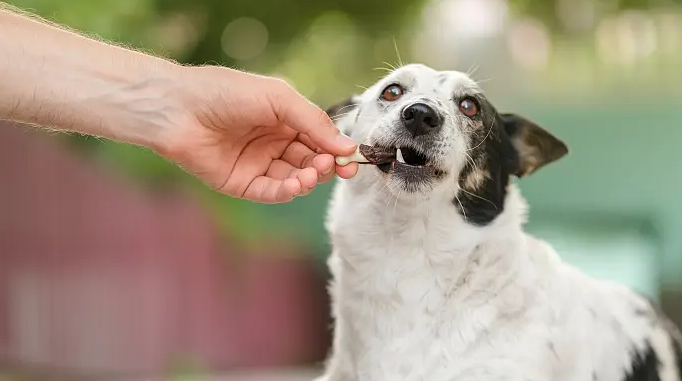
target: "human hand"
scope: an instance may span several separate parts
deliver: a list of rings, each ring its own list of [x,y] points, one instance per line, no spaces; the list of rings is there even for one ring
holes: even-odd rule
[[[186,111],[176,113],[175,121],[163,132],[157,151],[220,192],[235,197],[266,203],[290,202],[295,196],[307,195],[320,183],[328,182],[336,174],[343,178],[352,178],[359,168],[355,162],[343,167],[335,165],[334,156],[351,154],[357,146],[351,139],[341,134],[324,111],[309,102],[283,81],[220,67],[182,67],[182,108]]]

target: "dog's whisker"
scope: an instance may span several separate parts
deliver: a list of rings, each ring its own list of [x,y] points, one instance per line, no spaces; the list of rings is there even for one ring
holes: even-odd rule
[[[370,190],[372,190],[376,188],[376,187],[379,183],[381,179],[379,178],[377,178],[372,184],[370,187]]]
[[[353,112],[346,112],[348,113],[340,114],[336,115],[330,118],[334,121],[337,121],[342,119],[348,116],[353,114]],[[369,121],[371,122],[377,119],[375,117],[367,115],[356,115],[357,119],[361,119],[365,121]]]
[[[351,112],[339,113],[338,113],[331,117],[332,120],[336,120],[341,119],[347,116],[352,114],[352,110]]]
[[[348,111],[348,112],[337,114],[335,114],[332,118],[332,119],[336,118],[337,119],[343,118],[349,115],[351,115],[356,111]],[[372,118],[376,119],[377,117],[369,115],[358,114],[360,115],[357,115],[357,118]]]
[[[389,206],[393,199],[394,195],[394,194],[391,189],[389,185],[389,197],[387,198],[385,203],[384,206],[388,211],[389,207]]]
[[[480,172],[480,170],[477,165],[476,161],[466,152],[464,152],[465,156],[466,163],[472,167],[472,171],[473,173]],[[463,190],[465,193],[469,193],[463,188],[465,187],[460,185],[459,188]],[[458,181],[466,181],[466,179],[458,179]],[[488,201],[490,200],[485,200]]]
[[[384,205],[384,209],[388,209],[393,197],[393,192],[390,191],[391,189],[392,188],[388,187],[389,189],[389,195],[387,199],[385,201]],[[388,186],[388,184],[386,185]]]
[[[479,65],[475,63],[467,70],[466,75],[471,78],[476,72],[479,68]]]
[[[349,108],[352,108],[356,106],[355,104],[349,104],[345,105],[338,110],[337,113],[343,110],[345,110]]]
[[[379,192],[380,194],[384,192],[383,191],[387,188],[389,189],[389,192],[392,192],[392,189],[390,187],[390,182],[387,181],[384,185],[380,190]]]
[[[467,151],[464,152],[467,163],[468,163],[471,165],[474,172],[480,171],[479,167],[478,169],[478,165],[476,162],[471,156]]]
[[[495,124],[493,119],[493,121],[491,121],[491,125],[486,135],[481,141],[478,145],[470,149],[466,150],[468,152],[476,149],[482,145],[487,139],[492,131],[493,128]]]
[[[340,108],[337,111],[334,116],[340,116],[338,115],[344,116],[352,113],[354,110],[352,109],[351,108],[355,106],[356,105],[347,105]],[[348,110],[349,109],[351,110],[343,112],[340,111],[347,110]]]
[[[462,204],[461,201],[457,195],[455,193],[455,198],[459,204],[460,205],[460,209],[462,213],[464,221],[467,222],[469,222],[468,221],[465,209]]]
[[[491,81],[494,79],[491,77],[489,78],[487,78],[479,80],[475,80],[476,84],[479,85],[483,83],[485,83],[489,81]]]
[[[393,43],[396,53],[398,61],[398,63],[400,67],[404,66],[399,50],[397,44],[395,37],[393,37]]]
[[[356,118],[360,119],[364,121],[368,121],[372,122],[378,120],[378,117],[373,116],[369,115],[365,115],[359,114],[361,115],[356,115]],[[345,116],[351,115],[353,113],[349,113]]]
[[[397,206],[399,198],[402,192],[402,191],[399,190],[395,198],[395,200],[393,210],[394,216],[397,211]]]
[[[391,64],[387,62],[382,62],[387,66],[393,71],[397,70],[397,68],[393,65],[391,65]]]
[[[460,190],[465,193],[473,197],[475,197],[482,200],[487,202],[494,206],[496,210],[498,209],[496,204],[489,200],[483,197],[470,192],[469,192],[463,188],[460,187]]]

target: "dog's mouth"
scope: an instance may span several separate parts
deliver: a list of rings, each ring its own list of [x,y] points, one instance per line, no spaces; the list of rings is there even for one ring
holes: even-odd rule
[[[426,156],[411,148],[407,147],[402,147],[398,148],[385,148],[383,149],[386,153],[390,153],[382,163],[377,163],[378,168],[384,173],[388,173],[397,166],[405,166],[417,168],[427,167],[430,163],[429,160]]]
[[[422,170],[432,173],[439,176],[444,173],[436,167],[431,159],[424,154],[410,147],[390,147],[372,146],[370,150],[368,146],[364,153],[367,156],[372,158],[371,161],[377,166],[379,170],[386,174],[393,172],[401,172],[407,170],[413,173]]]

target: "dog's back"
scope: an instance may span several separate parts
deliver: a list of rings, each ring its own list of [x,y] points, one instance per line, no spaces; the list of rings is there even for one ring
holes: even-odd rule
[[[577,269],[560,261],[557,256],[547,244],[529,236],[532,248],[529,253],[535,254],[537,270],[546,276],[546,284],[550,287],[549,300],[543,302],[551,309],[550,319],[537,321],[539,325],[553,326],[555,331],[548,345],[554,356],[555,379],[572,379],[609,380],[681,380],[682,361],[681,342],[678,330],[653,302],[624,286],[610,282],[589,278]],[[547,252],[555,258],[550,266],[539,265],[546,262]]]

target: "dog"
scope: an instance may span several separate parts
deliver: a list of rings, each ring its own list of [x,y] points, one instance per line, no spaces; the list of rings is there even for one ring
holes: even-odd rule
[[[334,325],[333,343],[321,381],[681,381],[682,349],[679,331],[653,302],[624,286],[591,278],[562,261],[549,244],[523,232],[528,207],[514,182],[569,154],[565,143],[526,117],[497,111],[475,81],[462,72],[436,70],[421,64],[408,64],[393,71],[364,92],[326,110],[340,130],[359,142],[395,152],[395,161],[378,165],[361,165],[356,177],[335,184],[325,225],[333,247],[328,262],[332,277],[329,287]]]

